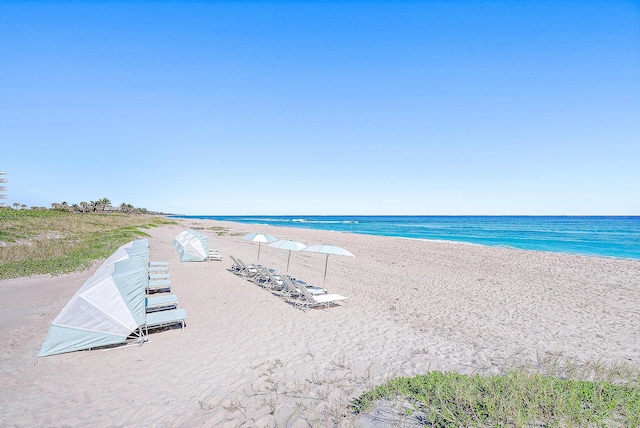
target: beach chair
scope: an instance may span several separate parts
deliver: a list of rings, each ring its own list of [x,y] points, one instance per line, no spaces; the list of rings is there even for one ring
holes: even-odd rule
[[[268,285],[272,290],[281,292],[282,290],[283,285],[283,281],[281,276],[277,275],[273,272],[271,270],[267,269],[264,273],[269,279]]]
[[[295,305],[297,300],[302,296],[300,291],[292,282],[290,278],[286,277],[281,277],[279,293],[280,297],[289,302]]]
[[[233,261],[233,264],[228,270],[233,273],[237,275],[241,275],[241,273],[243,270],[243,268],[239,261],[234,257],[230,255],[230,257]]]
[[[337,304],[337,302],[346,300],[347,298],[338,294],[317,294],[315,295],[310,292],[307,287],[301,286],[297,288],[299,296],[293,301],[294,305],[305,311],[311,308],[324,306],[327,308],[333,304]],[[287,279],[283,280],[287,283]]]
[[[149,280],[166,280],[170,278],[170,274],[168,273],[163,273],[161,274],[148,274]]]
[[[146,293],[149,294],[161,292],[171,292],[171,280],[150,280],[146,288]]]
[[[164,273],[168,272],[169,268],[169,266],[167,265],[150,265],[148,269],[150,273],[151,272],[155,272],[157,273],[166,272]]]
[[[241,259],[238,258],[237,260],[242,268],[240,275],[245,277],[249,279],[255,275],[256,275],[257,271],[257,267],[253,265],[247,265],[243,263]]]
[[[264,288],[269,288],[271,280],[270,279],[267,275],[268,269],[267,269],[263,267],[260,267],[256,269],[256,274],[250,278],[248,279],[252,282]]]
[[[209,261],[221,261],[223,260],[223,256],[217,253],[217,250],[210,250],[210,252],[209,252],[206,260]]]
[[[145,334],[148,335],[148,330],[151,329],[170,326],[170,325],[181,324],[183,333],[186,326],[185,320],[187,317],[186,309],[181,308],[164,311],[160,311],[148,313],[146,315],[146,321],[144,327]]]
[[[147,313],[166,310],[178,308],[178,300],[177,295],[173,294],[168,295],[152,296],[146,296],[146,311]]]
[[[152,267],[168,267],[169,263],[170,262],[155,262],[151,261],[153,262],[149,262],[149,266]]]
[[[307,291],[313,295],[327,294],[327,291],[321,287],[313,286],[309,285],[303,281],[297,280],[290,276],[284,276],[282,281],[288,282],[288,287],[294,287],[297,289],[301,288],[305,288]]]

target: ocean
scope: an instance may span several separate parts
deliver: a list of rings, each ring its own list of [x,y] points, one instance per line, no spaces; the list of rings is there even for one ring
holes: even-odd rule
[[[175,216],[173,217],[211,219],[252,224],[327,230],[362,234],[460,242],[492,246],[509,247],[521,249],[634,259],[640,260],[640,216],[621,217],[603,216]]]

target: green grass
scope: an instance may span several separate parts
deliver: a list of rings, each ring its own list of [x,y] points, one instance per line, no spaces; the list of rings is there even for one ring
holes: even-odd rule
[[[100,214],[89,213],[77,214],[59,210],[51,210],[45,211],[0,209],[0,279],[13,278],[47,273],[57,275],[86,269],[95,261],[107,257],[123,244],[150,235],[139,229],[147,229],[164,224],[176,224],[176,222],[160,216],[144,215]]]
[[[405,409],[406,414],[419,413],[425,426],[440,427],[478,426],[503,427],[640,427],[640,390],[637,370],[620,371],[618,367],[606,367],[596,364],[602,379],[586,380],[560,377],[542,373],[536,373],[524,368],[513,369],[502,375],[486,376],[439,372],[432,372],[410,378],[404,377],[396,378],[365,393],[353,401],[352,408],[355,413],[367,411],[379,400],[393,400],[412,403],[412,409]],[[587,370],[594,367],[584,366]]]
[[[218,236],[223,236],[229,234],[229,229],[224,227],[218,226],[214,226],[206,228],[216,233],[217,233]]]

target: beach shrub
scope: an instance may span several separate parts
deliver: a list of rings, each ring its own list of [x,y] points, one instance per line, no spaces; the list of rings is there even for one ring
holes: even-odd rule
[[[512,427],[545,426],[603,426],[640,427],[640,389],[632,383],[620,385],[605,381],[592,381],[573,379],[565,379],[523,370],[514,370],[502,375],[486,376],[439,372],[432,372],[410,378],[404,377],[396,378],[365,393],[353,401],[352,408],[356,414],[370,409],[378,400],[402,400],[411,403],[413,407],[406,414],[421,414],[425,426],[441,427],[458,426],[499,426]]]
[[[165,217],[148,215],[96,214],[92,213],[76,214],[60,210],[0,210],[0,279],[14,278],[39,274],[49,274],[56,275],[87,269],[94,261],[108,257],[120,246],[130,241],[150,235],[139,229],[147,229],[165,224],[176,224],[176,222]]]

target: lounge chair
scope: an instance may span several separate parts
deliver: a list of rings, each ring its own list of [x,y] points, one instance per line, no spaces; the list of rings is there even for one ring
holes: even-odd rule
[[[150,280],[146,288],[147,294],[159,292],[164,291],[171,292],[171,280]]]
[[[150,265],[148,269],[150,273],[151,272],[168,272],[169,268],[168,265],[164,265],[160,266],[161,265],[156,266],[154,265]]]
[[[269,280],[268,284],[272,290],[278,291],[282,291],[283,283],[282,277],[276,274],[270,270],[268,269],[267,269],[263,271]]]
[[[177,295],[173,294],[168,295],[152,296],[146,296],[146,313],[178,308],[178,300]]]
[[[301,298],[301,293],[299,289],[295,286],[293,284],[289,278],[285,276],[280,282],[280,287],[279,289],[280,297],[291,303],[296,304],[297,299]]]
[[[338,294],[321,294],[315,295],[308,291],[308,287],[296,287],[300,294],[293,302],[298,307],[299,307],[305,311],[310,308],[324,306],[327,308],[332,304],[337,304],[337,302],[346,300],[347,298]],[[285,283],[287,282],[285,278]]]
[[[168,273],[163,273],[161,274],[149,274],[149,280],[165,280],[170,278],[170,274]]]
[[[307,285],[305,282],[297,280],[289,276],[284,276],[283,281],[288,282],[288,287],[294,287],[295,289],[304,288],[313,295],[327,294],[326,290],[321,287]]]
[[[249,278],[250,281],[264,288],[266,288],[270,287],[269,283],[272,281],[270,279],[265,272],[269,270],[263,267],[261,267],[256,269],[256,274]]]
[[[243,268],[241,264],[237,261],[237,259],[230,255],[230,257],[233,261],[233,264],[228,270],[233,273],[237,275],[240,275]]]
[[[257,274],[257,267],[252,265],[247,265],[243,263],[241,259],[238,258],[237,260],[242,268],[242,270],[240,273],[240,275],[250,278]]]
[[[143,326],[147,336],[149,329],[158,328],[180,323],[183,331],[186,324],[185,320],[187,317],[187,312],[182,308],[172,310],[152,312],[146,314],[146,324]]]
[[[223,260],[223,256],[218,253],[217,249],[210,249],[206,260],[209,261],[221,261]]]

